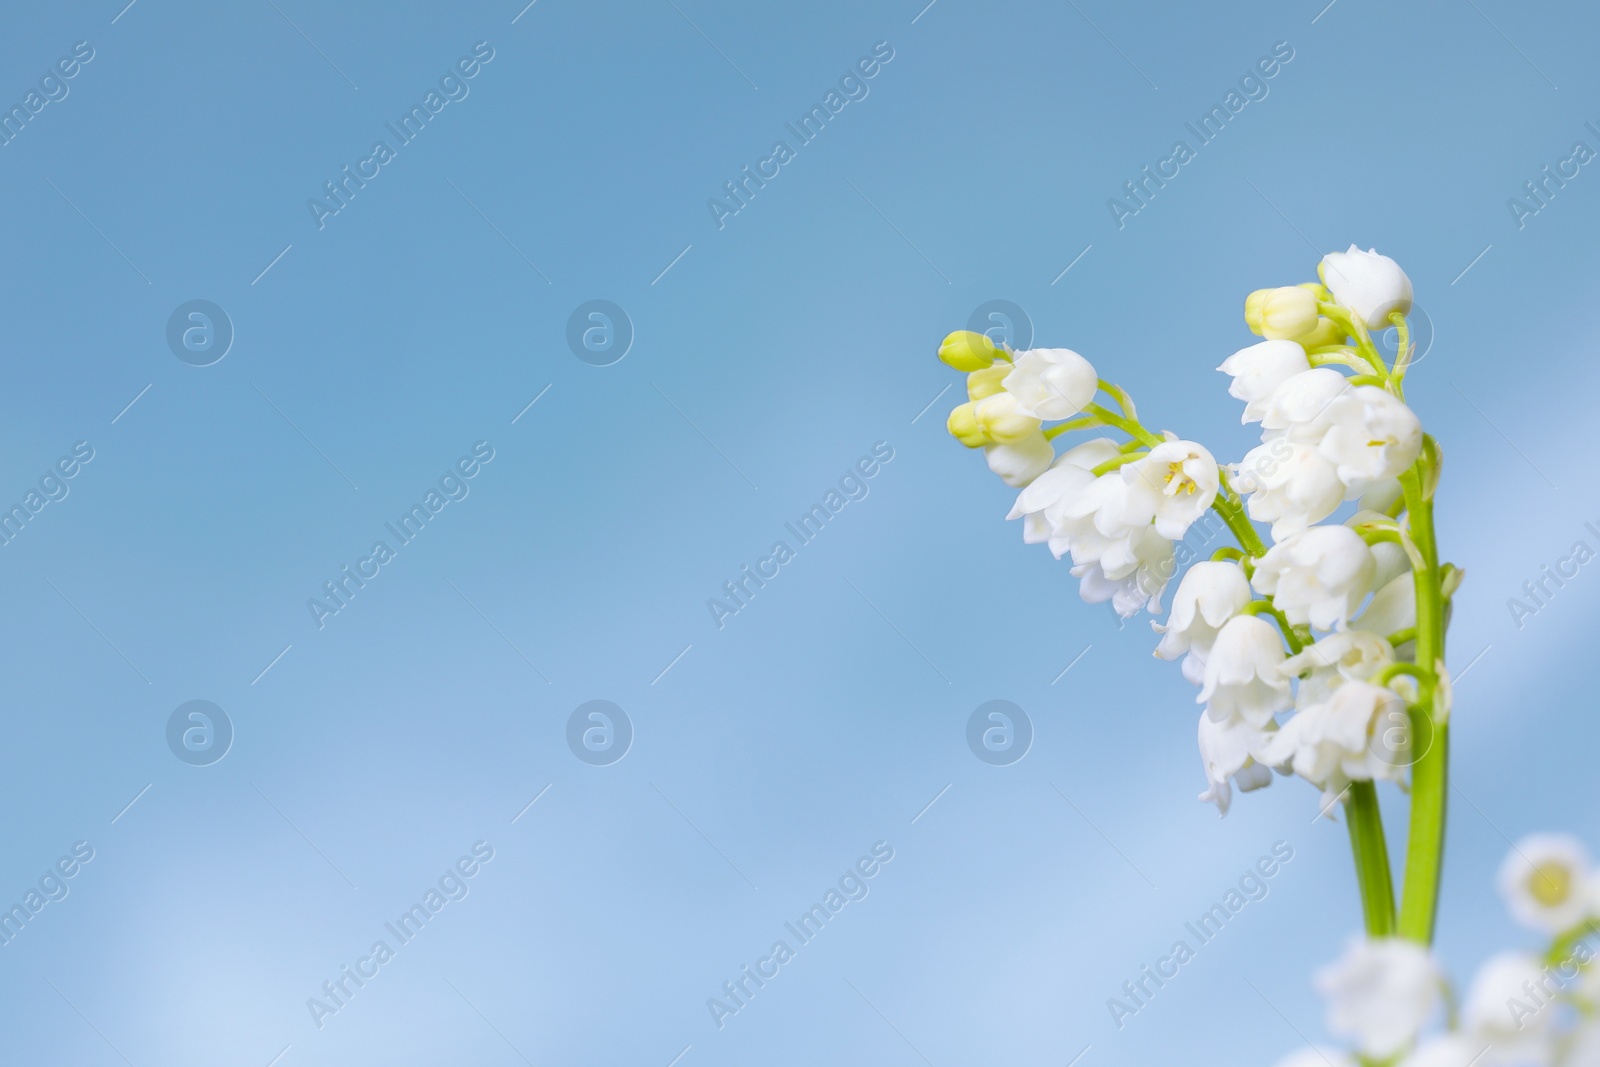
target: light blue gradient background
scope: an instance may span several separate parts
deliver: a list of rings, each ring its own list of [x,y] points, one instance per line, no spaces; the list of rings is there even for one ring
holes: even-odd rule
[[[896,3],[537,2],[439,5],[197,3],[67,3],[0,18],[0,100],[14,101],[79,39],[98,55],[0,156],[5,205],[0,495],[8,505],[79,438],[97,457],[0,557],[6,640],[0,898],[9,903],[79,838],[98,855],[0,957],[0,1062],[111,1065],[307,1065],[590,1063],[707,1064],[1066,1064],[1260,1063],[1324,1032],[1308,978],[1359,925],[1345,834],[1298,781],[1241,799],[1225,822],[1201,803],[1192,689],[1149,655],[1154,636],[1079,601],[1067,568],[1002,520],[1013,495],[941,428],[960,383],[933,355],[938,339],[992,297],[1025,306],[1043,344],[1072,346],[1133,391],[1145,416],[1238,458],[1252,441],[1214,366],[1248,340],[1239,312],[1248,289],[1309,279],[1319,252],[1370,243],[1404,263],[1439,334],[1409,393],[1448,457],[1438,511],[1444,553],[1468,570],[1450,641],[1458,689],[1442,957],[1463,977],[1491,950],[1519,942],[1491,889],[1508,838],[1546,827],[1594,834],[1592,636],[1600,579],[1589,567],[1519,633],[1504,602],[1600,519],[1592,447],[1600,179],[1586,170],[1519,233],[1504,202],[1600,120],[1595,11],[1577,3],[1459,2],[1295,4],[1045,3]],[[1106,1001],[1280,838],[1297,854],[1254,904],[1119,1033]],[[498,455],[413,544],[320,632],[303,605],[480,438]],[[879,439],[896,456],[834,523],[719,633],[704,604]],[[1119,233],[1104,204],[1281,39],[1296,51],[1270,88]],[[304,1004],[477,839],[497,857],[320,1032]],[[878,839],[896,859],[721,1032],[704,1005]],[[481,39],[497,56],[321,233],[304,204]],[[704,204],[881,39],[896,58],[720,233]],[[966,715],[996,696],[1027,708],[1038,736],[1022,763],[993,769],[964,747]],[[638,736],[620,764],[586,767],[562,740],[571,709],[598,696],[627,708]],[[638,334],[626,360],[594,369],[566,349],[568,313],[595,296],[626,307]],[[167,315],[192,297],[226,307],[238,334],[224,361],[196,370],[166,350]],[[193,769],[165,748],[166,716],[195,697],[223,705],[238,733],[223,762]],[[265,393],[360,489],[353,489],[260,395]],[[1403,828],[1403,798],[1384,790],[1391,833]]]

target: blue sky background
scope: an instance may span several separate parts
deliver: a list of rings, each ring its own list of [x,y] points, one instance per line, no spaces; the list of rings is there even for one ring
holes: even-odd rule
[[[1437,332],[1408,394],[1448,457],[1438,510],[1444,554],[1467,569],[1450,640],[1457,690],[1452,817],[1439,952],[1462,979],[1491,950],[1528,941],[1506,921],[1490,883],[1510,838],[1544,828],[1594,836],[1592,622],[1600,590],[1593,563],[1519,630],[1505,601],[1600,522],[1591,448],[1600,181],[1587,167],[1519,230],[1505,202],[1600,125],[1595,11],[1576,3],[971,3],[966,0],[755,5],[694,1],[395,4],[97,2],[8,11],[0,21],[0,100],[17,103],[80,40],[95,56],[0,154],[8,226],[0,300],[0,496],[9,506],[80,440],[95,456],[0,555],[7,652],[0,899],[15,901],[78,840],[95,856],[0,955],[0,1061],[114,1065],[668,1063],[1112,1064],[1272,1062],[1323,1029],[1308,977],[1360,923],[1345,835],[1299,781],[1243,798],[1225,822],[1201,803],[1192,688],[1149,655],[1154,635],[1080,602],[1066,568],[1002,520],[1013,496],[941,428],[960,380],[933,358],[938,339],[992,298],[1024,307],[1042,344],[1072,346],[1134,392],[1143,414],[1236,460],[1252,442],[1214,366],[1249,340],[1239,310],[1249,289],[1311,279],[1318,255],[1358,241],[1399,258]],[[1295,856],[1236,920],[1119,1032],[1104,1004],[1278,840]],[[895,858],[720,1031],[705,1003],[879,840]],[[705,604],[879,442],[894,450],[868,488],[720,631]],[[721,230],[705,205],[881,41],[894,51],[868,88]],[[305,603],[482,440],[495,458],[321,630]],[[495,857],[320,1030],[305,1005],[478,840]],[[1105,205],[1281,41],[1294,51],[1268,88],[1120,230]],[[305,205],[482,40],[494,59],[322,229]],[[1023,706],[1037,731],[1028,756],[1008,768],[981,764],[964,744],[968,714],[997,697]],[[636,337],[620,363],[591,367],[566,346],[567,317],[591,298],[625,308]],[[597,697],[624,708],[636,734],[621,762],[591,767],[566,747],[568,715]],[[221,762],[190,767],[166,747],[167,717],[193,698],[222,706],[236,734]],[[168,315],[192,298],[221,305],[236,336],[220,363],[188,366],[166,346]],[[1384,789],[1391,835],[1403,828],[1404,797]]]

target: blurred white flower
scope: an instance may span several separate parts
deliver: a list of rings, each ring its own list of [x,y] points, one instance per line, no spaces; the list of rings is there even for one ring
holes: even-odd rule
[[[1092,402],[1098,388],[1097,372],[1084,357],[1068,348],[1023,350],[1013,356],[1013,367],[1003,379],[1004,388],[1016,399],[1019,413],[1045,420],[1061,420],[1076,415]]]
[[[1291,1054],[1278,1062],[1274,1067],[1357,1067],[1356,1061],[1347,1054],[1322,1047],[1310,1047]]]
[[[1588,1021],[1580,1025],[1570,1042],[1561,1061],[1563,1067],[1600,1067],[1600,1022]]]
[[[1342,629],[1371,590],[1377,563],[1361,536],[1345,526],[1317,526],[1278,542],[1259,560],[1251,580],[1257,591],[1271,596],[1275,604],[1295,626],[1308,623],[1319,630]]]
[[[1290,681],[1281,668],[1286,657],[1279,634],[1272,624],[1253,615],[1239,615],[1227,621],[1218,633],[1205,662],[1202,686],[1197,702],[1205,704],[1211,718],[1219,722],[1237,719],[1263,729],[1275,714],[1290,707],[1292,703]]]
[[[1274,538],[1279,540],[1300,532],[1333,514],[1344,498],[1346,487],[1338,477],[1335,464],[1322,457],[1314,444],[1294,442],[1280,436],[1268,440],[1248,453],[1238,465],[1234,487],[1247,496],[1248,516],[1257,521],[1271,523]]]
[[[1230,395],[1245,402],[1245,409],[1241,419],[1242,424],[1260,420],[1265,412],[1266,401],[1277,387],[1293,375],[1311,369],[1305,350],[1295,341],[1279,339],[1264,341],[1241,349],[1223,361],[1218,369],[1234,378],[1229,387]]]
[[[1413,1052],[1399,1063],[1399,1067],[1490,1067],[1489,1061],[1485,1059],[1485,1045],[1461,1034],[1446,1034],[1426,1040]]]
[[[1131,525],[1144,525],[1153,521],[1158,534],[1175,541],[1184,537],[1190,525],[1210,508],[1217,495],[1220,483],[1217,463],[1208,450],[1194,442],[1169,439],[1152,448],[1147,455],[1120,468],[1128,488],[1123,512]]]
[[[1422,446],[1422,428],[1417,416],[1404,403],[1387,391],[1375,386],[1361,386],[1333,398],[1327,409],[1328,426],[1319,443],[1319,453],[1335,465],[1339,476],[1352,496],[1396,477],[1415,463]]]
[[[1041,430],[1035,432],[1013,443],[986,445],[984,451],[990,469],[1001,478],[1004,483],[1014,488],[1021,488],[1028,485],[1049,468],[1055,457],[1054,448]]]
[[[1323,281],[1337,302],[1348,308],[1371,330],[1389,326],[1388,317],[1391,312],[1410,313],[1413,297],[1413,289],[1409,278],[1392,258],[1376,253],[1374,248],[1362,253],[1353,243],[1345,253],[1328,253],[1323,259]]]
[[[1185,678],[1195,684],[1202,684],[1204,663],[1220,628],[1253,598],[1249,582],[1239,564],[1226,561],[1200,561],[1191,566],[1182,579],[1174,596],[1170,614],[1165,625],[1152,621],[1152,629],[1163,635],[1154,653],[1157,657],[1170,661],[1184,656],[1182,670]]]
[[[1539,833],[1526,836],[1517,842],[1500,867],[1497,880],[1498,888],[1513,918],[1521,924],[1554,935],[1570,930],[1588,915],[1591,901],[1589,889],[1590,867],[1587,851],[1578,839],[1562,834]]]
[[[1214,802],[1223,817],[1231,806],[1232,786],[1236,786],[1245,793],[1271,785],[1272,770],[1258,759],[1270,732],[1237,720],[1215,722],[1208,713],[1202,712],[1199,717],[1198,742],[1202,763],[1209,787],[1199,795],[1198,800]]]
[[[1548,977],[1538,958],[1529,953],[1512,951],[1496,954],[1482,964],[1475,975],[1463,1004],[1461,1014],[1463,1030],[1474,1041],[1495,1046],[1497,1060],[1548,1063],[1551,1055],[1550,1032],[1557,1013],[1549,1008],[1550,997],[1560,985],[1553,977]]]
[[[1411,762],[1411,729],[1405,701],[1394,691],[1362,681],[1350,681],[1338,687],[1326,702],[1309,706],[1296,714],[1266,742],[1262,752],[1265,761],[1274,765],[1289,764],[1295,773],[1322,789],[1324,806],[1330,806],[1352,781],[1386,780],[1402,781]]]
[[[1440,1000],[1441,980],[1434,960],[1426,948],[1411,941],[1397,938],[1353,940],[1340,959],[1317,972],[1314,981],[1326,1004],[1328,1029],[1354,1040],[1362,1054],[1376,1058],[1391,1057],[1411,1043]]]

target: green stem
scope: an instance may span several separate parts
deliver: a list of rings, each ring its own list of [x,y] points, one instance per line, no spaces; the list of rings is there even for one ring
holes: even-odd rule
[[[1084,409],[1085,413],[1093,416],[1105,424],[1121,429],[1148,446],[1153,447],[1162,443],[1162,439],[1149,431],[1136,421],[1116,414],[1098,404],[1091,403]]]
[[[1427,946],[1433,939],[1442,867],[1448,791],[1448,723],[1437,718],[1435,693],[1428,687],[1413,714],[1413,751],[1421,752],[1412,768],[1412,801],[1404,884],[1398,930],[1400,935]],[[1430,673],[1442,662],[1445,649],[1443,598],[1431,498],[1427,489],[1433,478],[1431,455],[1428,451],[1403,478],[1411,538],[1424,563],[1414,570],[1416,598],[1416,662]]]
[[[1149,452],[1136,452],[1134,453],[1122,454],[1094,467],[1091,472],[1096,476],[1104,475],[1129,463],[1138,461],[1146,456]]]
[[[1346,804],[1346,816],[1361,896],[1366,933],[1373,938],[1392,936],[1395,925],[1394,899],[1387,846],[1375,784],[1369,780],[1351,783]]]

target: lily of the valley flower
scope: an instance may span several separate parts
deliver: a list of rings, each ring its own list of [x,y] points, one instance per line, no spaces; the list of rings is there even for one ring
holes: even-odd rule
[[[1159,534],[1152,526],[1144,525],[1131,530],[1126,537],[1113,543],[1095,560],[1074,564],[1071,573],[1080,579],[1080,597],[1090,603],[1111,602],[1119,616],[1126,618],[1143,609],[1160,613],[1162,595],[1174,569],[1174,544]]]
[[[1290,707],[1292,703],[1290,681],[1281,668],[1286,657],[1278,633],[1271,624],[1254,615],[1239,615],[1226,622],[1219,631],[1205,662],[1201,691],[1196,701],[1205,704],[1211,719],[1221,722],[1237,718],[1256,728],[1265,728],[1275,714]]]
[[[1395,691],[1362,681],[1350,681],[1338,687],[1326,702],[1308,707],[1296,714],[1268,740],[1262,754],[1273,765],[1289,764],[1295,773],[1323,790],[1323,804],[1329,807],[1352,781],[1403,780],[1411,759],[1411,730],[1405,702]]]
[[[1063,523],[1062,507],[1096,481],[1091,469],[1120,455],[1117,445],[1109,440],[1098,438],[1069,450],[1056,459],[1049,469],[1037,477],[1018,497],[1007,519],[1024,518],[1024,543],[1048,543],[1058,559],[1071,548],[1071,530],[1064,530],[1058,535],[1055,529]]]
[[[1343,628],[1372,588],[1377,563],[1361,536],[1345,526],[1317,526],[1275,544],[1258,563],[1251,582],[1258,591],[1272,597],[1274,603],[1294,625],[1309,624],[1320,630]]]
[[[1201,758],[1209,787],[1199,795],[1199,801],[1216,803],[1220,815],[1226,816],[1231,805],[1232,789],[1235,785],[1243,792],[1249,792],[1271,785],[1272,769],[1259,761],[1270,733],[1237,720],[1217,722],[1205,711],[1199,716],[1198,741]]]
[[[1253,291],[1247,296],[1245,307],[1245,322],[1252,332],[1269,339],[1289,339],[1308,333],[1318,325],[1318,312],[1316,295],[1299,285]]]
[[[1327,367],[1317,367],[1291,376],[1269,395],[1263,407],[1262,426],[1265,431],[1281,433],[1291,440],[1319,444],[1333,422],[1332,406],[1337,399],[1354,390],[1345,376]]]
[[[1002,359],[1004,354],[987,335],[974,331],[962,330],[949,333],[941,343],[938,354],[941,360],[956,370],[967,372],[976,371],[989,367],[998,359]]]
[[[1024,411],[1016,396],[1008,392],[1000,392],[974,402],[972,406],[973,416],[989,443],[1014,444],[1040,430],[1040,420]]]
[[[1416,626],[1415,584],[1410,572],[1405,572],[1391,579],[1379,588],[1365,609],[1351,624],[1352,628],[1369,632],[1385,638]],[[1410,660],[1414,642],[1406,640],[1397,647],[1397,657],[1403,660]]]
[[[1210,452],[1192,441],[1167,440],[1156,446],[1144,457],[1121,468],[1121,475],[1127,486],[1125,513],[1130,525],[1142,525],[1153,522],[1156,530],[1162,537],[1174,540],[1182,539],[1192,524],[1212,506],[1220,487],[1218,466]]]
[[[1388,316],[1393,312],[1410,313],[1413,297],[1411,281],[1395,260],[1370,249],[1364,253],[1353,243],[1345,253],[1327,253],[1319,266],[1319,274],[1336,301],[1352,311],[1370,330],[1389,326]]]
[[[991,470],[1000,477],[1005,484],[1014,488],[1026,487],[1049,468],[1055,457],[1054,448],[1042,431],[1036,431],[1014,443],[985,445],[985,456]]]
[[[1222,626],[1241,611],[1252,598],[1249,582],[1239,564],[1225,561],[1202,561],[1191,566],[1179,583],[1166,624],[1152,623],[1153,630],[1163,635],[1154,653],[1157,657],[1170,661],[1183,657],[1182,671],[1186,679],[1194,684],[1202,684],[1205,660]]]
[[[1527,836],[1520,840],[1503,862],[1498,874],[1498,887],[1513,917],[1522,924],[1555,935],[1571,929],[1586,917],[1590,904],[1589,882],[1591,877],[1588,854],[1581,843],[1568,835],[1540,833]]]
[[[1271,523],[1274,538],[1281,540],[1300,532],[1333,514],[1345,497],[1345,485],[1338,477],[1336,466],[1321,456],[1315,445],[1276,436],[1250,451],[1237,466],[1234,488],[1247,496],[1247,509],[1251,519]]]
[[[1280,339],[1263,341],[1240,350],[1223,361],[1217,369],[1231,376],[1230,395],[1245,402],[1245,408],[1241,423],[1260,421],[1265,411],[1266,401],[1279,386],[1292,376],[1310,369],[1304,348],[1294,340]]]
[[[1328,1029],[1353,1039],[1362,1055],[1380,1059],[1395,1055],[1411,1043],[1440,1000],[1440,974],[1428,949],[1412,941],[1396,938],[1354,940],[1339,959],[1318,972],[1314,981],[1326,1004]]]
[[[1093,399],[1098,388],[1097,374],[1093,366],[1078,353],[1064,348],[1030,350],[1015,354],[1013,367],[1003,380],[1006,391],[1016,398],[1018,413],[1045,420],[1066,419],[1081,412]]]
[[[1394,649],[1383,636],[1357,629],[1350,629],[1329,634],[1285,661],[1284,672],[1300,677],[1296,704],[1302,708],[1324,703],[1346,682],[1368,680],[1381,670],[1395,661]]]
[[[1337,474],[1352,496],[1367,488],[1397,477],[1416,461],[1422,446],[1421,423],[1408,406],[1386,390],[1373,386],[1361,386],[1337,396],[1330,402],[1327,415],[1328,427],[1319,444],[1319,454],[1336,465]]]

